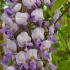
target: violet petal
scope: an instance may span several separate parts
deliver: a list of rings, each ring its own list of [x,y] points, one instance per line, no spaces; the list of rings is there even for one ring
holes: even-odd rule
[[[30,65],[31,70],[37,69],[36,68],[36,61],[32,61],[31,60]]]

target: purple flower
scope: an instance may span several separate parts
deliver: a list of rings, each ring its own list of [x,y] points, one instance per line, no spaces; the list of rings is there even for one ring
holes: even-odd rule
[[[7,36],[7,38],[12,38],[13,37],[13,33],[12,32],[9,28],[5,26],[5,27],[0,30],[0,32],[6,34]]]
[[[28,70],[28,65],[26,64],[22,64],[20,68],[20,70]]]
[[[31,34],[33,40],[44,40],[44,29],[40,27],[35,28],[32,32],[32,36]]]
[[[48,59],[50,59],[50,55],[46,50],[44,53],[44,56]]]
[[[37,40],[36,39],[35,44],[40,50],[41,52],[44,48],[44,46],[42,44],[42,40]]]
[[[35,5],[34,5],[37,9],[41,4],[41,0],[35,0]]]
[[[57,29],[61,27],[61,24],[55,24],[55,26]]]
[[[38,48],[41,44],[41,40],[36,40],[35,43],[35,44]]]
[[[51,8],[53,6],[56,0],[49,0],[51,1],[49,5]]]
[[[17,39],[19,47],[25,47],[22,45],[24,45],[31,41],[31,37],[29,36],[27,32],[21,32],[17,37]]]
[[[17,53],[16,58],[16,62],[18,65],[22,64],[26,62],[26,53],[23,51],[19,51],[21,52]]]
[[[54,43],[55,43],[59,42],[57,40],[54,36],[50,36],[50,40]]]
[[[29,49],[27,52],[27,58],[30,60],[34,59],[38,59],[38,55],[37,54],[38,50],[36,49]]]
[[[9,59],[13,56],[12,55],[11,53],[7,53],[5,56]]]
[[[30,65],[31,70],[35,70],[36,68],[36,61],[32,61],[31,60]]]
[[[52,1],[49,5],[51,8],[53,6],[53,2]]]
[[[56,50],[56,49],[51,47],[50,50],[51,52],[55,52]]]
[[[8,67],[4,70],[16,70],[15,66],[6,66]]]
[[[44,46],[42,44],[41,44],[39,48],[41,52],[42,50],[43,52]]]
[[[5,33],[8,37],[8,38],[12,37],[12,33],[10,29],[6,27],[2,29],[2,33]]]
[[[43,21],[39,21],[39,25],[42,27],[50,26],[49,25],[49,21],[47,21],[41,20]]]
[[[33,43],[30,42],[26,44],[27,48],[29,48],[29,49],[33,47]]]
[[[22,0],[23,5],[27,7],[29,9],[30,9],[34,6],[35,0]]]
[[[54,34],[55,28],[54,30],[54,25],[51,25],[49,28],[49,35],[50,35]]]
[[[49,5],[50,4],[50,0],[44,0],[44,4],[48,4]]]
[[[8,59],[6,58],[3,59],[3,64],[8,64]]]
[[[35,16],[35,21],[33,22],[37,22],[43,20],[44,20],[43,9],[39,8],[41,9],[38,8],[34,10],[33,10],[31,14],[31,16]]]
[[[15,3],[17,1],[15,0],[7,0],[8,2]]]
[[[29,16],[29,20],[32,22],[34,22],[35,18],[35,16]]]
[[[6,64],[8,63],[12,56],[10,53],[7,53],[3,59],[3,63]]]
[[[12,8],[8,7],[10,8],[6,8],[5,11],[7,14],[7,15],[11,16],[13,13],[13,12]]]
[[[17,24],[26,26],[29,23],[27,21],[29,17],[29,14],[27,12],[22,13],[22,12],[17,12],[15,16],[15,20]],[[17,6],[14,7],[14,11],[18,11],[20,8],[19,7],[21,7],[21,5],[19,4]],[[18,8],[18,9],[17,9]]]
[[[50,63],[49,65],[52,70],[57,70],[57,68],[54,64]]]
[[[59,17],[61,13],[58,9],[55,11],[55,15],[53,17],[54,20],[56,21]]]

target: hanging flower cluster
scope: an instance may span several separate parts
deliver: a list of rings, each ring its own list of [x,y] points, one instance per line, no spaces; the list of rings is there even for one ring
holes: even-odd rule
[[[45,20],[43,10],[41,7],[42,3],[42,0],[22,0],[22,3],[21,3],[16,0],[7,0],[8,4],[8,8],[6,8],[4,13],[3,14],[1,18],[2,18],[2,19],[5,23],[5,25],[1,31],[4,35],[5,42],[4,49],[5,54],[3,58],[2,63],[4,67],[4,70],[46,70],[46,66],[48,66],[52,69],[50,70],[57,70],[57,66],[52,63],[52,52],[54,52],[57,50],[51,46],[59,41],[55,38],[55,34],[56,34],[58,33],[54,30],[60,28],[61,25],[58,23],[55,25],[52,23],[49,22],[51,21]],[[55,0],[44,0],[44,5],[46,5],[50,7],[53,5],[54,1]],[[60,12],[59,14],[57,10],[53,18],[54,20],[58,19],[58,18],[60,14]],[[21,10],[23,7],[24,6],[27,10],[25,11],[21,11]],[[11,60],[12,60],[13,64],[12,65],[8,65]],[[47,29],[47,33],[46,31]],[[47,11],[46,12],[47,14]]]

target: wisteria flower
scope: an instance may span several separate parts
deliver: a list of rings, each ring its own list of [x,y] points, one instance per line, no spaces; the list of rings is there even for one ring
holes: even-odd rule
[[[30,9],[33,7],[31,6],[34,6],[35,1],[33,0],[22,0],[23,5]]]
[[[7,0],[9,7],[13,8],[12,7],[17,3],[17,0]]]
[[[20,68],[20,70],[28,70],[28,64],[26,63],[24,64],[22,64]]]
[[[13,9],[9,7],[10,8],[6,8],[5,11],[7,15],[11,16],[13,13]]]
[[[6,23],[4,24],[9,24],[13,23],[12,19],[5,13],[3,13],[1,17],[1,19]]]
[[[27,51],[27,56],[29,60],[34,60],[38,58],[37,55],[37,49],[31,49]]]
[[[48,4],[48,5],[52,2],[49,0],[44,0],[44,4]]]
[[[13,3],[17,1],[18,0],[7,0],[8,2],[12,2]]]
[[[49,51],[50,46],[51,48],[52,42],[49,40],[44,40],[42,43],[43,47],[44,45],[43,50],[48,51]]]
[[[30,63],[30,68],[31,70],[35,70],[37,68],[37,64],[36,61],[32,60]]]
[[[27,32],[21,32],[17,37],[17,39],[19,47],[24,47],[24,43],[25,44],[31,41],[31,39]]]
[[[40,68],[44,67],[43,66],[43,61],[39,60],[38,62],[37,60],[37,66]]]
[[[31,42],[27,42],[29,43],[26,43],[27,48],[29,49],[33,47],[33,43]]]
[[[18,24],[27,25],[29,23],[27,21],[29,16],[27,12],[23,13],[19,12],[17,12],[15,18],[16,23]]]
[[[16,62],[18,65],[23,64],[27,63],[26,62],[26,53],[23,51],[19,51],[21,52],[17,53],[16,58]]]
[[[7,65],[9,61],[12,57],[12,54],[8,52],[8,54],[7,52],[3,58],[3,59],[2,63],[6,65],[6,63]]]
[[[11,38],[13,36],[11,30],[9,28],[5,27],[1,29],[0,32],[6,34],[4,36],[7,38]]]
[[[41,0],[34,0],[35,2],[34,6],[37,8],[41,6]]]
[[[32,39],[36,40],[40,39],[43,40],[44,38],[44,29],[42,28],[35,28],[32,32]]]
[[[16,70],[15,66],[9,66],[5,69],[8,70]]]
[[[43,12],[43,10],[41,9],[36,9],[32,11],[31,16],[34,16],[35,18],[34,22],[36,22],[44,19]]]
[[[20,11],[21,10],[21,6],[22,4],[21,3],[17,3],[13,8],[13,11],[16,12]]]
[[[49,27],[49,35],[53,35],[55,30],[54,25],[53,25]]]
[[[43,55],[44,59],[48,60],[49,63],[50,61],[51,63],[52,59],[51,53],[50,53],[46,51],[44,51]]]
[[[3,51],[1,51],[1,56],[4,55],[2,61],[1,62],[2,66],[3,65],[4,70],[46,70],[46,66],[48,70],[48,66],[51,70],[57,70],[57,66],[53,64],[53,59],[55,60],[55,58],[53,58],[53,55],[55,56],[57,54],[53,54],[55,53],[59,54],[57,50],[63,49],[59,47],[60,48],[56,47],[56,48],[54,47],[58,45],[62,47],[62,45],[63,47],[62,42],[64,40],[60,39],[61,43],[59,43],[59,37],[61,38],[62,33],[66,34],[63,32],[65,31],[61,32],[62,29],[63,31],[64,27],[64,25],[60,30],[61,25],[59,21],[63,15],[64,15],[66,21],[66,17],[68,16],[68,12],[66,15],[63,14],[67,12],[65,11],[68,11],[67,4],[70,4],[68,3],[64,4],[64,7],[66,8],[61,7],[58,8],[58,7],[59,6],[55,7],[56,3],[58,3],[58,0],[57,1],[55,0],[7,0],[8,7],[5,10],[1,17],[1,19],[3,22],[4,23],[0,25],[4,28],[2,28],[0,27],[1,28],[0,31],[3,36],[0,36],[1,39],[4,38],[3,42],[5,42],[0,44],[2,45],[0,45],[3,49],[2,50],[4,50],[4,54],[3,55]],[[54,6],[53,7],[54,2],[56,2]],[[61,11],[62,8],[64,12]],[[58,36],[58,39],[55,37]],[[63,58],[61,57],[59,58],[61,59]],[[67,10],[64,10],[66,9],[67,7]],[[65,46],[67,45],[68,46],[66,43]],[[59,59],[57,60],[60,61]],[[63,21],[62,19],[61,21]],[[60,31],[58,31],[59,29]],[[65,49],[64,50],[65,52]]]
[[[47,27],[48,27],[50,23],[48,22],[50,21],[46,21],[42,20],[43,21],[39,21],[39,22],[40,27],[44,27],[42,28]]]
[[[52,7],[54,4],[56,0],[50,0],[50,2],[49,6]]]
[[[48,60],[49,63],[52,62],[52,53],[50,52],[49,54],[50,58]]]
[[[18,25],[17,24],[13,22],[12,18],[11,18],[5,13],[1,15],[3,16],[0,18],[4,21],[6,26],[8,26],[8,27],[12,32],[16,32],[18,29]]]
[[[6,46],[4,48],[5,51],[3,51],[7,53],[10,52],[11,53],[16,52],[17,48],[16,43],[13,41],[9,39],[7,39],[6,42]]]
[[[59,17],[61,13],[58,9],[57,11],[56,9],[55,14],[53,17],[54,20],[57,20]]]
[[[57,23],[56,25],[55,23],[55,26],[58,30],[61,26],[61,24]]]
[[[57,66],[51,63],[49,63],[50,68],[53,70],[57,70]]]
[[[13,33],[17,31],[18,31],[19,28],[17,24],[15,23],[11,23],[13,24],[9,24],[10,29],[12,32]]]
[[[58,41],[55,37],[51,35],[50,38],[50,39],[53,43],[57,43]]]
[[[2,15],[2,20],[4,21],[6,26],[13,32],[16,32],[18,29],[19,28],[17,24],[13,22],[12,18],[8,17],[5,13]]]

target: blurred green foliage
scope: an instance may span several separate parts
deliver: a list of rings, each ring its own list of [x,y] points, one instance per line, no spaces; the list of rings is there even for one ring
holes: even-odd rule
[[[50,12],[51,12],[52,15],[54,13],[56,9],[58,9],[69,0],[56,0],[53,6],[52,7]]]
[[[52,58],[54,65],[55,63],[58,67],[58,70],[70,70],[70,49],[69,48],[70,46],[67,44],[70,43],[70,39],[69,41],[70,37],[70,15],[69,17],[70,14],[68,13],[68,9],[64,14],[63,11],[60,13],[63,13],[62,18],[63,16],[63,20],[60,22],[62,26],[60,27],[62,28],[58,29],[58,36],[59,40],[58,44],[53,45],[55,46],[57,51],[54,53],[53,53],[52,57],[54,58]],[[59,6],[63,5],[63,8],[66,9],[68,5],[67,4],[67,0],[57,0],[51,9],[51,14],[55,12],[54,11],[57,9],[61,9],[60,8]],[[70,4],[69,2],[69,6],[70,8]],[[59,18],[58,22],[60,20]]]

